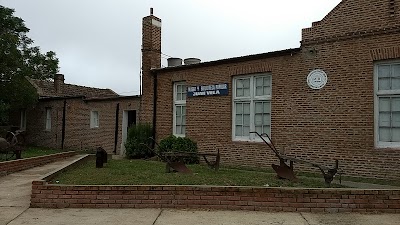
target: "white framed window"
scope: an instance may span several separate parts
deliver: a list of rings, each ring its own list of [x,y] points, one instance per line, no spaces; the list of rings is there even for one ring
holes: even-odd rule
[[[374,78],[375,100],[375,145],[378,147],[400,147],[400,61],[390,61],[386,62],[376,63],[374,67]]]
[[[27,121],[26,116],[26,109],[21,109],[20,112],[20,129],[22,130],[26,130],[26,125]]]
[[[90,128],[98,128],[99,126],[99,112],[97,111],[93,111],[95,110],[91,111],[90,118]]]
[[[173,102],[174,100],[173,115],[173,134],[176,136],[183,137],[185,136],[186,128],[186,105],[187,89],[185,83],[186,82],[175,82],[174,85],[173,96],[174,94]]]
[[[254,134],[249,133],[256,130],[259,134],[266,133],[270,136],[271,130],[271,107],[272,85],[272,78],[270,74],[255,74],[245,76],[235,77],[233,80],[233,102],[232,119],[233,117],[232,126],[232,136],[234,141],[260,141],[260,139]]]
[[[46,131],[50,131],[51,129],[51,115],[52,113],[51,108],[47,107],[46,108],[46,116],[45,125],[45,129]]]

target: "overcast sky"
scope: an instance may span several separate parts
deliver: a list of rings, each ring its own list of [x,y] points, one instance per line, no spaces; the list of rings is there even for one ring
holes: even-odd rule
[[[43,51],[55,51],[60,61],[60,73],[64,74],[66,83],[103,88],[109,88],[122,95],[138,95],[140,90],[141,34],[141,25],[142,17],[149,15],[149,8],[154,7],[154,15],[162,19],[162,52],[170,56],[184,58],[194,57],[199,58],[203,61],[209,61],[299,47],[301,38],[301,29],[311,26],[312,22],[320,20],[342,0],[288,0],[284,1],[268,0],[114,0],[105,1],[99,0],[0,0],[1,5],[15,9],[15,15],[23,19],[30,30],[29,35]],[[162,65],[166,65],[165,59]]]

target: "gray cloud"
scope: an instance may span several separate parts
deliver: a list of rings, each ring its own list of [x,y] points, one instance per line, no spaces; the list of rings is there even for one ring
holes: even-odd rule
[[[141,37],[141,22],[143,17],[149,15],[149,7],[154,7],[156,16],[160,17],[163,21],[163,36],[162,51],[171,56],[184,58],[191,57],[197,57],[207,61],[297,47],[301,38],[301,29],[310,26],[313,21],[321,20],[340,0],[277,1],[246,0],[248,1],[174,0],[131,1],[125,0],[104,1],[88,0],[37,0],[33,1],[21,0],[0,0],[0,4],[15,9],[17,15],[26,21],[26,25],[31,29],[29,35],[42,50],[47,51],[52,50],[56,52],[60,60],[60,72],[65,74],[66,83],[105,88],[110,88],[119,93],[127,95],[139,94],[139,84]]]

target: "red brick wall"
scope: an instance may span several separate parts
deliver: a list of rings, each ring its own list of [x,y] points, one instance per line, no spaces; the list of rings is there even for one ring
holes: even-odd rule
[[[379,30],[385,28],[387,31],[389,27],[399,27],[400,23],[400,11],[399,9],[400,1],[398,0],[344,0],[329,13],[320,21],[313,23],[311,28],[306,28],[302,30],[302,38],[304,43],[310,40],[326,39],[327,37],[336,38],[346,36],[357,35],[357,31],[364,33],[370,31]],[[395,8],[394,12],[390,8],[390,2],[394,2]]]
[[[345,0],[319,23],[315,23],[313,28],[316,35],[308,36],[304,33],[301,49],[295,52],[282,54],[278,56],[254,58],[250,57],[193,66],[161,70],[157,71],[158,83],[157,110],[157,140],[172,134],[173,109],[172,100],[173,82],[185,80],[187,85],[206,85],[220,83],[229,83],[229,96],[192,97],[187,99],[187,127],[186,136],[196,140],[201,152],[214,151],[218,148],[221,152],[221,163],[227,165],[258,167],[270,168],[270,164],[278,161],[265,144],[232,141],[232,79],[237,75],[242,75],[268,72],[272,73],[272,138],[279,150],[286,154],[326,165],[333,166],[335,158],[339,160],[339,166],[346,175],[392,179],[400,179],[400,149],[390,149],[376,148],[374,142],[374,62],[378,60],[400,59],[400,32],[393,28],[395,22],[399,24],[398,10],[396,15],[388,17],[389,13],[388,2],[375,1]],[[322,69],[328,74],[328,84],[320,90],[309,89],[306,80],[307,76],[313,69]],[[302,165],[294,165],[298,168],[318,171]],[[355,31],[352,35],[346,36],[347,31]],[[361,30],[369,31],[364,34]]]
[[[0,162],[0,175],[3,174],[5,175],[34,167],[43,165],[66,158],[70,157],[76,154],[76,153],[72,151],[73,152],[67,152],[49,155],[30,158],[15,160],[10,161]]]
[[[309,189],[285,188],[229,187],[194,186],[84,186],[62,185],[50,185],[43,181],[32,181],[31,207],[52,208],[195,208],[241,210],[303,212],[373,212],[400,213],[400,190],[364,190],[342,189]]]
[[[92,150],[100,146],[110,153],[114,150],[116,112],[117,104],[120,103],[119,114],[119,127],[118,134],[117,153],[119,153],[122,140],[122,123],[124,110],[136,110],[138,117],[140,100],[137,96],[130,98],[121,98],[117,100],[89,101],[84,101],[81,99],[67,99],[66,112],[66,124],[64,148],[68,149],[83,150]],[[55,148],[61,148],[62,134],[63,100],[52,100],[50,101],[41,101],[33,108],[28,110],[27,115],[27,140],[29,144]],[[46,106],[52,108],[52,127],[51,131],[45,131]],[[99,128],[90,128],[90,114],[93,109],[99,112]]]

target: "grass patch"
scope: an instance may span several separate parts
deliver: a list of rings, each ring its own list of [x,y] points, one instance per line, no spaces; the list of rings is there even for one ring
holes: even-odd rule
[[[89,185],[211,185],[234,186],[259,186],[282,187],[303,187],[314,188],[325,187],[324,181],[314,179],[302,179],[298,182],[292,182],[285,180],[277,179],[275,174],[258,171],[252,171],[226,168],[222,168],[217,172],[202,165],[191,165],[187,166],[195,173],[191,174],[171,173],[165,173],[165,163],[155,161],[133,160],[111,160],[101,168],[95,168],[95,160],[90,160],[72,170],[64,172],[52,180],[62,184]],[[332,185],[335,187],[345,187],[340,185]]]
[[[54,154],[62,152],[61,150],[51,149],[52,148],[34,147],[28,147],[28,148],[22,151],[22,156],[21,154],[22,159],[29,158],[46,155]],[[0,161],[6,161],[6,157],[4,154],[0,154]],[[14,156],[12,158],[8,158],[8,161],[16,159],[14,154]],[[10,156],[9,154],[8,157]]]
[[[378,179],[370,178],[354,177],[342,175],[341,177],[342,181],[348,181],[364,183],[377,184],[382,185],[399,186],[400,188],[400,180],[390,180]],[[301,176],[314,177],[316,178],[321,177],[321,174],[319,173],[301,172],[296,175]],[[337,174],[335,178],[335,180],[338,180],[339,178],[339,174]]]
[[[397,186],[399,186],[400,188],[400,181],[398,180],[386,180],[378,179],[368,178],[354,177],[342,176],[342,180],[344,180],[356,182],[368,183],[384,185]]]
[[[40,156],[54,154],[63,152],[60,150],[52,149],[48,148],[30,147],[29,148],[23,151],[22,152],[22,158],[28,158]]]

